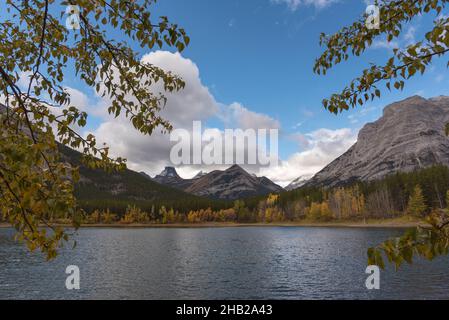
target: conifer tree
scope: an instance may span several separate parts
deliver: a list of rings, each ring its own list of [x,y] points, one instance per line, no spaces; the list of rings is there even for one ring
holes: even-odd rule
[[[411,214],[415,216],[420,216],[425,212],[427,208],[421,187],[417,184],[414,189],[413,193],[410,197],[408,203],[408,207],[407,211]]]

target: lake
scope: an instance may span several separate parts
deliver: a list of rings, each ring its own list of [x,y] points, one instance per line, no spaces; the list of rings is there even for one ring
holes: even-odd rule
[[[79,230],[76,239],[78,243],[77,248],[66,247],[54,261],[46,262],[40,253],[28,253],[24,247],[13,240],[14,230],[0,228],[0,299],[445,299],[449,298],[449,257],[441,257],[431,262],[418,260],[413,266],[406,265],[397,272],[391,267],[380,273],[380,290],[367,290],[365,286],[366,249],[390,237],[399,235],[404,231],[399,229],[367,228],[274,227],[231,227],[227,228],[148,228],[144,229],[120,228],[88,228]],[[80,290],[66,290],[65,285],[66,276],[65,271],[68,265],[77,265],[80,270]]]

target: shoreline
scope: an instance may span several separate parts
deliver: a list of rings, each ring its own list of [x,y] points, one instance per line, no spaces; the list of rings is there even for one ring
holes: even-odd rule
[[[349,221],[327,222],[315,222],[309,221],[274,223],[240,223],[226,222],[196,223],[183,223],[161,224],[123,224],[119,223],[105,224],[101,223],[97,224],[82,224],[79,228],[118,228],[116,229],[127,228],[219,228],[242,227],[315,227],[338,228],[409,228],[426,225],[422,221],[416,220],[405,220],[400,218],[398,219],[392,219],[369,221]],[[12,228],[12,226],[6,223],[0,223],[0,228]],[[54,226],[65,227],[71,228],[71,225],[55,223]]]

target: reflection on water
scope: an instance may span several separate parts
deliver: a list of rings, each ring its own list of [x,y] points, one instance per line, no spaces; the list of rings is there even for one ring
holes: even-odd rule
[[[445,256],[432,262],[418,261],[414,266],[406,266],[396,273],[392,268],[381,272],[381,290],[368,291],[365,286],[366,249],[392,236],[398,235],[403,231],[395,229],[275,227],[239,227],[235,228],[116,229],[81,229],[77,236],[78,246],[73,250],[67,247],[54,262],[45,262],[41,254],[28,254],[23,246],[12,241],[14,231],[10,229],[0,229],[0,298],[35,299],[237,299],[406,299],[438,299],[449,298],[449,259]],[[65,268],[69,265],[78,265],[81,273],[81,291],[68,291],[65,287]]]

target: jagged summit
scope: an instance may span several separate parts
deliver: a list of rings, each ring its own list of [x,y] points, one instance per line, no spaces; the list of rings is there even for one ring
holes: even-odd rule
[[[161,184],[167,185],[175,188],[183,190],[185,188],[189,185],[189,180],[186,180],[180,177],[177,172],[175,168],[170,166],[167,166],[161,173],[153,178],[153,180]]]
[[[184,179],[179,176],[174,167],[167,167],[158,175],[153,179],[154,181],[180,189],[192,194],[218,199],[225,199],[230,200],[282,191],[283,189],[265,177],[258,177],[247,172],[240,165],[234,165],[222,171],[220,170],[215,170],[209,173],[199,172],[196,176],[191,179]]]
[[[179,174],[178,176],[176,169],[173,167],[167,166],[159,175],[159,176],[164,177],[168,177],[179,178]]]
[[[233,172],[242,172],[248,174],[250,174],[246,171],[240,166],[236,164],[233,165],[224,171]]]
[[[258,177],[251,174],[246,171],[239,165],[233,165],[224,171],[216,170],[204,176],[195,180],[185,191],[196,195],[219,199],[224,199],[231,200],[265,194],[279,192],[283,190],[282,188],[274,183],[266,177]]]

